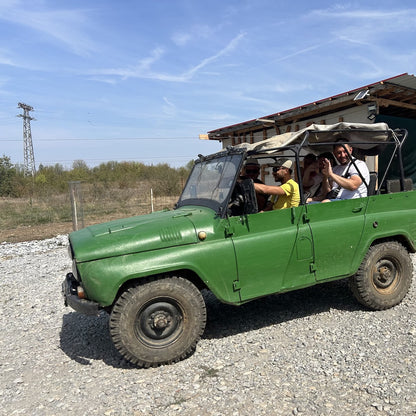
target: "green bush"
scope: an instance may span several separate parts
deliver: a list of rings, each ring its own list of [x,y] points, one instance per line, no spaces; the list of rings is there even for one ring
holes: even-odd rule
[[[9,157],[4,155],[0,160],[0,196],[17,196],[15,188],[16,169],[11,162]]]
[[[3,156],[0,160],[0,196],[23,197],[32,196],[49,197],[55,194],[62,194],[68,192],[68,181],[78,181],[92,185],[94,194],[100,194],[104,189],[115,188],[123,190],[136,189],[145,184],[148,189],[152,188],[155,195],[162,195],[171,196],[178,195],[183,187],[193,162],[188,163],[186,167],[173,168],[167,164],[147,165],[136,162],[122,162],[110,161],[90,169],[83,160],[76,160],[70,170],[65,170],[62,165],[46,166],[40,165],[35,177],[25,176],[23,170],[12,164],[9,157]]]

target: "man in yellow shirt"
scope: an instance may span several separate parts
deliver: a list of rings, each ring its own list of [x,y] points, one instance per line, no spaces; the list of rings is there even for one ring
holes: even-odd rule
[[[291,178],[293,162],[289,159],[279,159],[276,164],[273,165],[273,172],[274,180],[282,184],[279,186],[272,186],[254,183],[255,190],[262,193],[272,195],[269,207],[264,210],[298,207],[300,200],[299,185]]]

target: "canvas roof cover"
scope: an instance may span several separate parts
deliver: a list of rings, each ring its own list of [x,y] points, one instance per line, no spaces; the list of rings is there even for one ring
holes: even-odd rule
[[[313,124],[303,129],[296,132],[290,132],[273,136],[271,138],[251,144],[245,143],[234,146],[238,148],[244,148],[250,154],[270,154],[276,152],[280,148],[284,148],[291,145],[301,144],[308,134],[308,143],[312,144],[325,143],[332,143],[342,139],[349,143],[354,147],[362,149],[371,149],[379,145],[388,141],[392,136],[392,131],[386,123],[375,123],[373,124],[340,122],[332,125],[327,125]],[[313,149],[314,145],[309,148]],[[320,150],[324,150],[321,146]]]

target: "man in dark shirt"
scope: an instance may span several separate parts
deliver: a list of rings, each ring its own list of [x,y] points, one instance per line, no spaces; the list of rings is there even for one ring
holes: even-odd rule
[[[253,180],[254,183],[264,184],[258,177],[260,173],[260,164],[256,159],[252,158],[248,158],[244,165],[242,174],[241,179],[245,179],[249,178]],[[257,203],[259,211],[263,210],[266,208],[269,196],[269,195],[260,192],[256,192]]]

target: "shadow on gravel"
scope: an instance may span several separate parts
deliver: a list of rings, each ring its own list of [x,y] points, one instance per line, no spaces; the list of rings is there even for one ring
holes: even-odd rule
[[[220,303],[210,292],[204,294],[208,316],[206,329],[203,338],[208,339],[216,339],[265,327],[325,312],[332,309],[350,311],[362,310],[362,308],[354,298],[348,287],[348,280],[344,280],[321,284],[307,288],[277,295],[267,296],[237,307]]]
[[[203,339],[217,339],[242,333],[328,311],[332,309],[350,311],[362,310],[361,306],[355,301],[348,288],[348,282],[344,280],[315,286],[284,294],[268,296],[248,303],[238,307],[221,303],[209,292],[203,292],[207,307],[208,319]],[[97,317],[83,315],[75,312],[64,315],[60,339],[60,347],[65,354],[76,362],[85,365],[90,365],[92,360],[101,360],[105,363],[116,368],[138,368],[127,362],[116,350],[111,340],[109,332],[109,316],[103,312]]]
[[[110,337],[109,330],[109,316],[102,311],[99,316],[87,316],[76,312],[72,312],[63,316],[63,321],[60,336],[60,347],[63,352],[74,361],[84,365],[91,365],[91,360],[101,360],[108,365],[118,368],[138,368],[124,360],[115,348]]]

